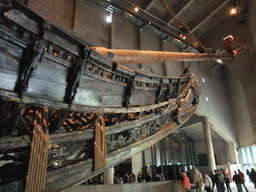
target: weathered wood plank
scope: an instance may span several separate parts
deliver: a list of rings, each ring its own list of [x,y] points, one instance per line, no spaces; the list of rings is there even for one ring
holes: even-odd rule
[[[49,143],[50,145],[54,144],[58,144],[62,143],[78,141],[84,140],[88,140],[93,138],[94,136],[94,130],[82,130],[84,131],[79,131],[60,133],[50,134],[49,137]],[[0,150],[3,151],[7,151],[13,149],[21,148],[22,147],[26,147],[30,145],[31,141],[31,136],[27,135],[25,135],[23,136],[12,137],[6,138],[0,138]]]
[[[67,188],[73,185],[86,180],[90,177],[98,174],[105,171],[110,167],[114,166],[122,162],[126,159],[147,148],[168,135],[179,127],[175,122],[172,122],[163,129],[155,134],[128,146],[123,148],[107,154],[107,163],[105,167],[93,172],[91,168],[92,168],[92,160],[90,163],[89,160],[81,162],[47,173],[46,191],[50,191],[52,190],[56,191],[60,191],[65,188]],[[193,115],[197,107],[197,104],[187,111],[187,113],[181,118],[184,123],[189,117]],[[69,174],[67,173],[72,172]]]

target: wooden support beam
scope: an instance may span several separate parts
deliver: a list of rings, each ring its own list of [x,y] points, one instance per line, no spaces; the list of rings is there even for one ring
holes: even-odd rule
[[[28,147],[30,145],[31,141],[31,136],[27,135],[25,135],[23,136],[7,138],[1,138],[0,141],[0,151],[5,151],[14,149],[24,147]]]
[[[178,17],[183,14],[190,5],[196,1],[194,0],[190,0],[187,2],[186,3],[181,9],[178,10],[180,11],[176,11],[174,10],[175,14],[176,12],[176,17]],[[175,20],[173,17],[170,21],[167,21],[168,26],[169,25],[172,25]],[[184,2],[186,1],[181,1]],[[179,3],[180,5],[180,2]]]
[[[202,12],[193,19],[192,19],[190,23],[187,24],[192,33],[194,32],[201,26],[206,22],[221,9],[231,0],[225,0],[223,3],[223,0],[214,0],[216,1],[212,1],[212,3],[205,8],[204,8]]]
[[[146,11],[149,11],[158,0],[151,0],[147,1],[149,0],[144,0],[142,4],[141,3],[140,8]]]

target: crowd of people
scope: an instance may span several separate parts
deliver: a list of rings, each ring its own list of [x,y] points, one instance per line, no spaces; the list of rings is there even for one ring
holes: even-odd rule
[[[230,175],[225,173],[222,169],[211,171],[209,174],[205,173],[202,175],[198,168],[195,168],[194,171],[192,181],[193,179],[193,183],[191,184],[190,180],[186,172],[183,172],[177,177],[180,182],[186,187],[189,192],[191,188],[194,189],[198,192],[202,192],[202,189],[207,192],[211,192],[215,189],[219,192],[232,192],[230,186],[230,182],[234,181],[237,187],[238,192],[242,192],[244,188],[244,191],[249,192],[245,184],[245,175],[239,168],[238,171],[234,171],[234,175],[230,177]],[[166,181],[166,176],[164,172],[160,174],[158,173],[153,176],[153,178],[149,172],[143,174],[140,171],[136,177],[134,173],[127,174],[127,173],[122,176],[114,175],[114,184],[132,183],[136,183],[156,181]],[[90,179],[83,184],[103,184],[103,174],[102,174]],[[246,173],[249,177],[250,182],[254,183],[254,187],[256,188],[256,171],[252,168],[251,170],[247,169]]]
[[[148,171],[145,175],[145,177],[140,171],[137,176],[137,179],[134,173],[127,174],[127,173],[123,176],[119,177],[118,175],[114,175],[114,183],[117,184],[130,183],[134,183],[139,182],[137,183],[143,182],[160,181],[164,181],[165,179],[165,173],[158,174],[158,173],[156,174],[152,177],[150,173]]]
[[[214,191],[215,186],[217,190],[217,192],[225,192],[227,189],[227,192],[232,192],[231,188],[230,187],[230,181],[234,181],[237,187],[238,191],[238,192],[242,192],[244,187],[246,192],[248,192],[248,190],[246,186],[245,185],[245,175],[239,168],[238,171],[234,171],[234,175],[231,178],[229,174],[225,174],[223,170],[222,169],[211,171],[209,175],[206,173],[203,174],[203,176],[199,170],[200,169],[195,168],[194,170],[193,179],[193,186],[191,186],[190,181],[185,172],[182,172],[181,175],[182,176],[180,181],[181,181],[184,186],[188,189],[188,191],[192,188],[196,190],[196,192],[201,192],[204,185],[204,191],[210,192]],[[251,171],[247,170],[247,174],[249,177],[250,181],[254,183],[254,187],[256,188],[256,173],[254,169],[252,167]]]

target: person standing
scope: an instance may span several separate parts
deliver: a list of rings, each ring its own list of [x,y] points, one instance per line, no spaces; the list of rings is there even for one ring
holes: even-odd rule
[[[219,175],[220,186],[221,190],[219,191],[224,192],[225,192],[225,187],[224,182],[223,178],[224,180],[224,173],[222,169],[221,169],[218,171]]]
[[[133,183],[133,177],[132,173],[130,173],[129,178],[129,183]]]
[[[196,168],[195,168],[193,176],[193,180],[195,188],[196,188],[196,192],[201,192],[201,190],[203,183],[202,175],[198,169]]]
[[[139,172],[137,177],[137,181],[140,182],[142,182],[142,176],[141,172]]]
[[[230,187],[230,181],[229,176],[227,173],[224,178],[224,183],[226,184],[227,192],[232,192],[231,188]]]
[[[249,182],[252,182],[249,175],[250,175],[250,171],[248,167],[246,167],[246,174],[249,178]]]
[[[242,188],[242,184],[243,182],[241,176],[240,178],[240,174],[239,176],[236,171],[234,171],[235,175],[233,177],[233,181],[235,181],[238,191],[238,192],[242,192],[243,191]]]
[[[149,172],[147,172],[146,175],[146,182],[151,182],[151,176]]]
[[[214,178],[216,183],[217,189],[218,192],[225,192],[224,182],[222,177],[222,173],[221,170],[216,170],[215,173]]]
[[[239,170],[241,169],[238,169],[238,173],[240,176],[243,182],[242,184],[247,192],[249,192],[245,185],[245,178],[244,174]]]
[[[123,183],[129,183],[129,177],[127,173],[124,175]]]
[[[190,190],[191,186],[189,179],[187,176],[188,175],[184,172],[181,173],[183,174],[181,174],[183,178],[182,184],[187,188]]]
[[[211,178],[212,182],[212,191],[214,191],[215,182],[215,178],[213,172],[214,171],[210,171],[209,177]]]
[[[205,191],[210,192],[212,191],[212,181],[210,177],[209,177],[207,173],[206,174],[205,172],[204,177]]]
[[[252,168],[251,167],[251,171],[249,176],[251,180],[254,184],[254,188],[256,188],[256,171]]]

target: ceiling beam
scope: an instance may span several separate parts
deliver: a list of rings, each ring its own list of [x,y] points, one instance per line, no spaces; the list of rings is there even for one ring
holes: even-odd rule
[[[223,0],[215,0],[205,8],[204,7],[203,11],[199,14],[193,19],[187,25],[193,34],[193,32],[194,32],[206,22],[222,8],[231,0],[225,0],[223,3]]]
[[[190,5],[194,2],[195,2],[195,0],[191,0],[187,1],[188,0],[180,2],[179,3],[180,6],[182,3],[185,3],[183,7],[179,7],[181,8],[179,10],[175,10],[173,9],[175,13],[178,13],[174,16],[178,17],[183,14]],[[166,23],[169,25],[170,25],[176,20],[173,18]]]
[[[142,4],[141,3],[140,8],[146,11],[149,11],[158,0],[144,0]]]

